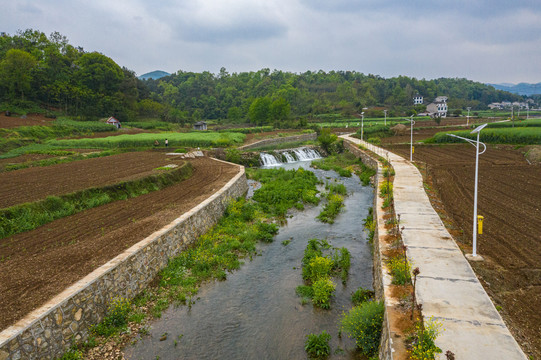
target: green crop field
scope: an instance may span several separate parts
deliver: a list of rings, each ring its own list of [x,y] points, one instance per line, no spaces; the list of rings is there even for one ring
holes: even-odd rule
[[[486,126],[489,128],[502,128],[523,127],[541,127],[541,119],[527,119],[529,120],[511,121],[492,123]]]
[[[165,132],[161,133],[145,133],[130,135],[123,135],[100,138],[53,140],[47,142],[47,145],[58,148],[130,148],[153,147],[156,140],[159,142],[160,146],[164,146],[165,139],[168,139],[170,146],[174,147],[179,146],[198,147],[221,146],[228,146],[237,143],[242,143],[246,135],[239,133],[222,133],[202,132],[180,133]]]
[[[486,128],[481,131],[480,136],[480,141],[488,143],[513,144],[541,144],[541,127],[507,127],[505,128]],[[444,132],[439,132],[434,137],[434,142],[439,143],[464,142],[463,140],[449,136]],[[454,131],[449,133],[459,136],[475,140],[477,136],[476,134],[471,134],[471,130],[465,131]]]

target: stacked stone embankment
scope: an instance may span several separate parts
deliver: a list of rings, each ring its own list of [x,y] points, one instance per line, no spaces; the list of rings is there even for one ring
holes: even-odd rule
[[[230,200],[244,195],[248,188],[244,168],[239,165],[239,173],[222,188],[206,200],[177,219],[167,226],[154,233],[94,271],[18,322],[0,333],[0,360],[39,359],[53,359],[61,356],[73,342],[84,341],[88,338],[90,327],[102,320],[111,301],[116,298],[132,298],[143,290],[167,264],[169,258],[178,254],[187,246],[212,227],[222,216]]]
[[[239,147],[239,149],[246,150],[259,147],[265,146],[276,145],[289,142],[294,142],[314,140],[317,138],[317,134],[315,132],[313,133],[303,134],[299,135],[283,137],[264,139],[250,144],[244,145]]]
[[[528,359],[509,331],[498,312],[480,283],[467,260],[433,208],[424,190],[422,176],[413,164],[399,156],[373,145],[347,135],[343,137],[348,148],[356,154],[363,153],[358,147],[359,143],[372,152],[389,160],[395,171],[393,190],[395,212],[400,215],[400,226],[405,228],[402,232],[402,239],[407,248],[407,260],[415,267],[419,267],[421,273],[417,278],[416,293],[417,303],[421,304],[424,318],[434,320],[442,324],[440,332],[434,343],[444,351],[436,357],[444,360],[447,349],[454,353],[456,359]],[[378,221],[378,231],[374,239],[375,251],[374,286],[378,296],[384,299],[386,310],[380,353],[380,359],[397,359],[400,352],[393,343],[393,339],[399,336],[394,330],[392,308],[394,301],[389,292],[390,278],[382,257],[381,246],[385,246],[383,239],[385,232],[381,219],[381,203],[374,207],[374,216]],[[382,181],[380,166],[378,170],[379,181]]]

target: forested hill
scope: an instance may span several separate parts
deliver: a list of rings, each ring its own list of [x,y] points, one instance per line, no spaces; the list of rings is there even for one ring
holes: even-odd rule
[[[385,107],[398,114],[413,110],[412,99],[417,94],[423,95],[426,103],[432,101],[435,97],[443,95],[449,97],[449,107],[461,109],[470,106],[474,109],[485,109],[488,104],[504,100],[515,101],[523,97],[498,90],[484,84],[464,79],[455,79],[443,78],[432,80],[420,80],[403,76],[386,79],[376,75],[366,75],[354,71],[306,72],[299,74],[275,70],[263,69],[256,72],[228,73],[223,67],[218,75],[209,72],[197,73],[179,71],[175,74],[156,81],[145,81],[154,95],[165,103],[174,104],[184,111],[202,118],[213,119],[228,118],[233,119],[247,115],[255,103],[264,103],[263,107],[275,106],[275,112],[286,106],[290,107],[291,114],[297,116],[334,112],[349,114],[358,113],[362,108]],[[423,111],[420,106],[417,111]]]
[[[422,94],[428,102],[441,95],[449,96],[449,108],[463,108],[470,105],[473,109],[482,109],[492,102],[520,100],[521,96],[497,90],[492,87],[464,79],[450,79],[420,80],[403,76],[387,79],[374,75],[366,75],[354,71],[306,72],[300,74],[275,70],[264,69],[254,72],[228,73],[224,67],[217,75],[209,72],[196,73],[180,71],[156,80],[150,79],[142,81],[130,70],[117,64],[103,53],[85,51],[80,47],[72,46],[65,37],[56,32],[47,37],[44,33],[29,29],[13,35],[0,33],[0,110],[27,109],[53,111],[88,119],[111,116],[124,120],[134,120],[138,117],[159,117],[166,121],[181,122],[211,119],[240,122],[249,121],[256,123],[279,123],[290,119],[326,113],[355,114],[367,108],[366,112],[381,115],[383,106],[389,110],[389,116],[424,111],[424,106],[412,107],[413,95]]]

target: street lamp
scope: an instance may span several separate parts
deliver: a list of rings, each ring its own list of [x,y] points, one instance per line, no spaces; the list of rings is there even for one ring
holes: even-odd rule
[[[361,112],[361,140],[365,140],[363,139],[364,127],[364,112]]]
[[[414,119],[413,121],[413,116],[415,115],[411,115],[410,119],[404,119],[410,122],[411,124],[410,129],[411,127],[410,144],[410,162],[412,162],[413,146],[413,126],[415,123]]]
[[[477,133],[477,139],[476,141],[466,138],[458,136],[454,134],[446,134],[466,141],[476,147],[476,157],[475,174],[474,197],[473,227],[473,244],[472,257],[476,258],[477,254],[477,217],[477,204],[478,182],[478,163],[479,155],[483,154],[486,150],[486,145],[479,141],[480,133],[481,130],[489,124],[484,124],[479,126],[472,131],[471,134]],[[484,147],[483,151],[479,153],[479,147],[480,143]]]
[[[467,125],[469,125],[469,120],[471,107],[467,107],[468,112],[467,119]]]
[[[385,117],[384,124],[386,127],[386,120],[387,114],[387,110],[384,110],[384,115]]]

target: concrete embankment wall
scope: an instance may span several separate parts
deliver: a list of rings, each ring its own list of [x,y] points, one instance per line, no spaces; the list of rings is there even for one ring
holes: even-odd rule
[[[111,301],[116,298],[132,298],[143,290],[167,264],[169,258],[179,254],[183,249],[212,227],[222,216],[230,200],[244,195],[248,188],[244,168],[239,166],[239,173],[221,189],[206,200],[165,227],[141,241],[68,288],[39,309],[35,310],[19,322],[0,333],[0,360],[39,359],[53,359],[61,356],[69,347],[73,341],[86,341],[90,326],[99,323],[103,318]]]
[[[290,142],[305,141],[314,140],[317,138],[317,134],[315,133],[311,133],[299,135],[283,137],[264,139],[251,144],[245,145],[238,148],[244,150],[265,146],[274,145]]]

